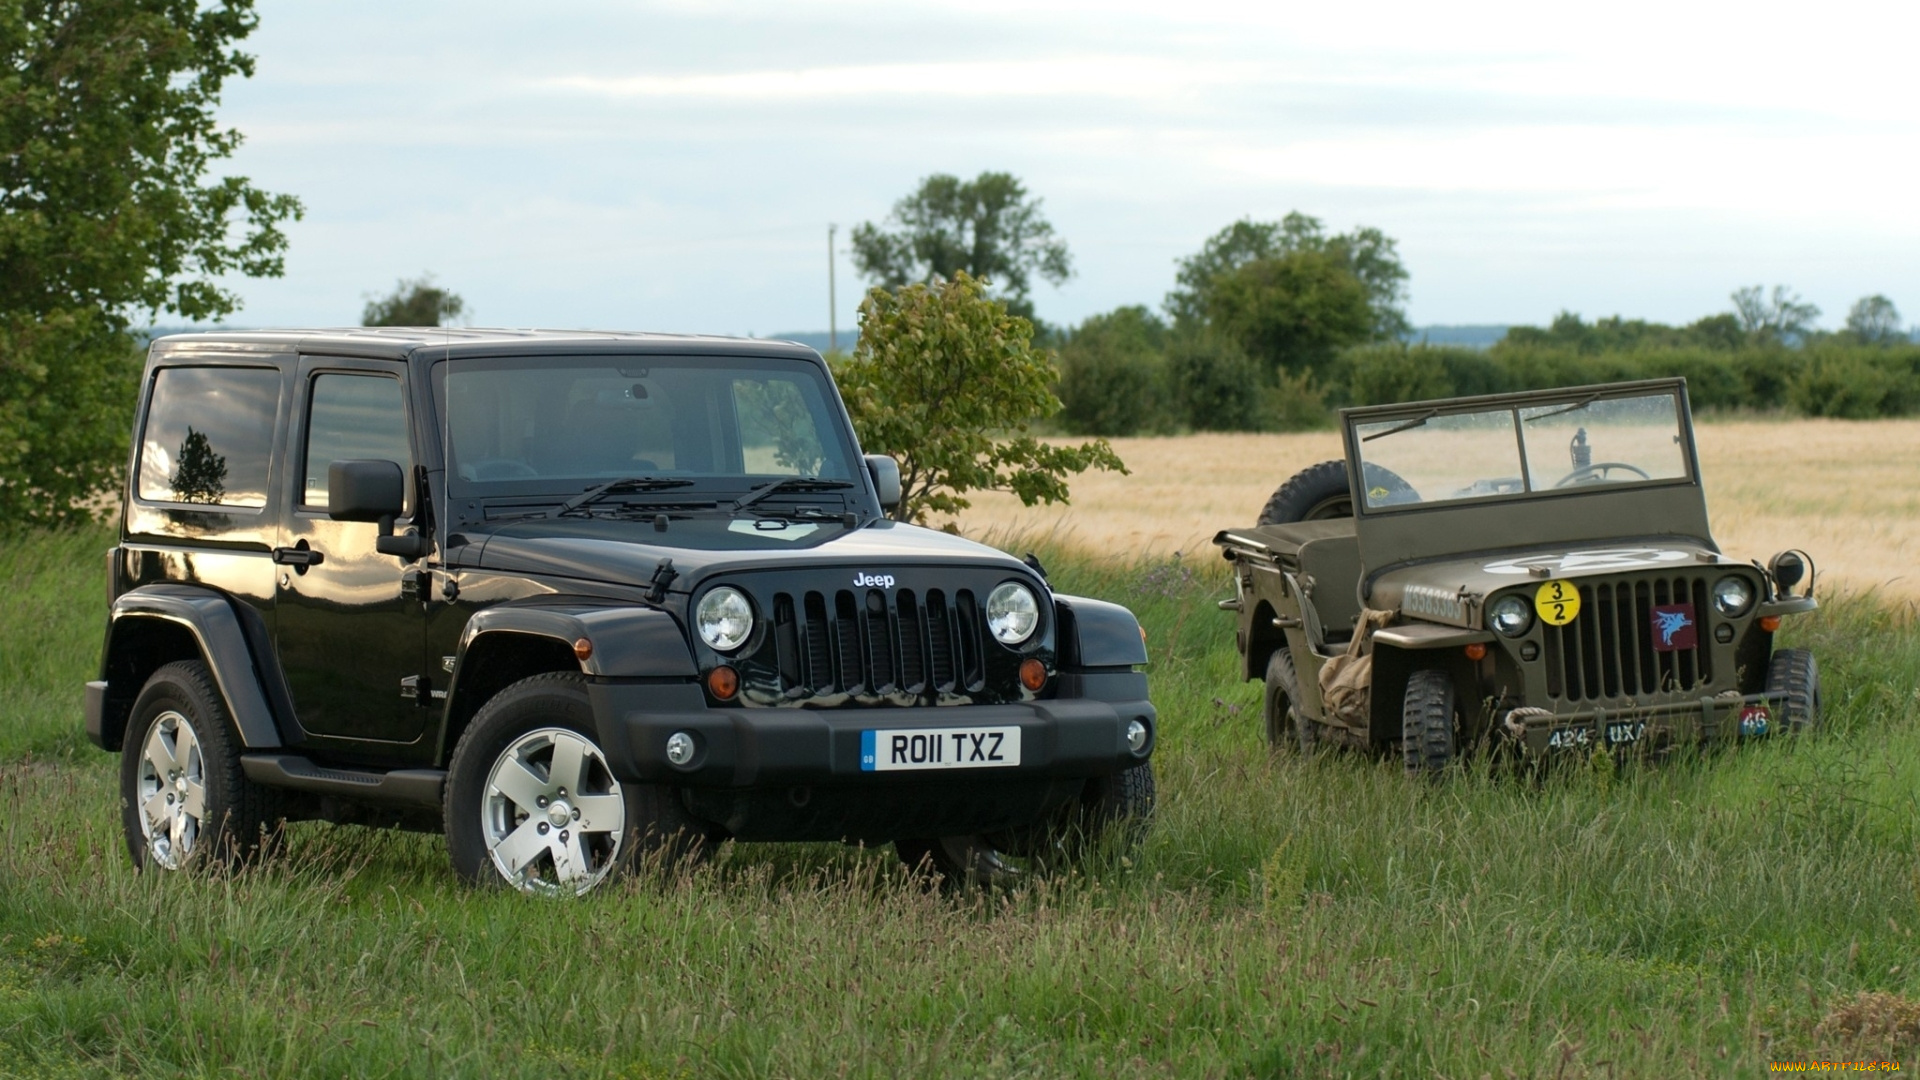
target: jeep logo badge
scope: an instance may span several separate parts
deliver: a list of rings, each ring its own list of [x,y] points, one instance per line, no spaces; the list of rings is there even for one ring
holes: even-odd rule
[[[890,575],[883,575],[856,573],[852,581],[856,587],[876,587],[884,589],[891,589],[895,583],[895,578]]]

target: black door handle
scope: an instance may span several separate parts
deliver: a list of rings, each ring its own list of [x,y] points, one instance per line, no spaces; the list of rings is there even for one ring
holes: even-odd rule
[[[324,553],[302,546],[299,547],[280,547],[272,550],[272,561],[277,564],[294,566],[303,568],[318,565],[324,562]]]

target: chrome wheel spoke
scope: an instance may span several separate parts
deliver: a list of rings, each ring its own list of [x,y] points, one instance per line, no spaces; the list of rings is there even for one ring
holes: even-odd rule
[[[149,824],[151,832],[164,831],[173,812],[167,801],[167,791],[157,790],[146,798],[142,805],[142,813],[145,821]]]
[[[539,832],[539,822],[530,817],[512,832],[492,846],[492,854],[496,864],[514,880],[524,880],[528,864],[549,847],[548,839]]]
[[[550,783],[565,791],[570,796],[580,789],[585,760],[586,746],[581,739],[568,733],[557,733],[554,738],[549,774]]]
[[[575,825],[581,832],[618,832],[624,824],[624,799],[616,794],[574,796],[570,800],[581,815]]]
[[[592,870],[578,831],[566,831],[566,841],[559,841],[557,832],[550,837],[557,882],[571,886],[575,886],[592,875]]]
[[[197,782],[189,781],[184,796],[179,803],[182,813],[198,821],[205,820],[206,793],[204,785]]]
[[[527,815],[539,814],[540,798],[550,793],[550,786],[540,778],[522,761],[515,757],[509,757],[502,760],[497,767],[491,780],[491,787],[510,800]]]

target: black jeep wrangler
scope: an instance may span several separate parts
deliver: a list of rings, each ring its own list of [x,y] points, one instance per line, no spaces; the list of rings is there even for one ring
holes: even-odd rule
[[[86,686],[86,729],[97,746],[122,753],[123,826],[135,865],[168,868],[251,853],[280,821],[313,818],[444,830],[458,875],[544,893],[582,894],[643,856],[692,856],[722,839],[892,841],[904,860],[960,880],[1010,880],[1072,859],[1105,832],[1131,842],[1152,811],[1156,712],[1147,699],[1142,631],[1124,607],[1051,593],[1038,563],[882,516],[901,497],[897,463],[862,453],[826,366],[813,350],[776,342],[648,335],[428,329],[193,334],[156,340],[145,370],[118,547],[109,551],[110,609],[100,678]]]

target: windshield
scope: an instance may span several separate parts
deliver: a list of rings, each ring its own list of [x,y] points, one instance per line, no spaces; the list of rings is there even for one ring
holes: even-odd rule
[[[1419,414],[1354,426],[1365,478],[1365,500],[1367,509],[1556,491],[1582,491],[1598,486],[1688,479],[1687,453],[1677,397],[1671,392],[1460,412]]]
[[[746,360],[643,357],[458,360],[438,365],[436,387],[447,423],[449,463],[455,494],[472,495],[572,492],[623,478],[660,478],[692,481],[675,489],[738,490],[790,477],[851,481],[853,453],[824,375],[814,364],[766,358]]]

